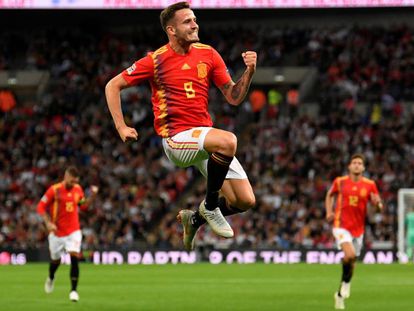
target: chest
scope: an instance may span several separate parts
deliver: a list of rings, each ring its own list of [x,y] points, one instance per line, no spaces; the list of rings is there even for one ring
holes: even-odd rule
[[[190,56],[172,57],[168,58],[162,61],[156,69],[156,74],[158,72],[158,76],[164,86],[171,87],[181,87],[190,82],[194,85],[208,86],[213,70],[213,64],[211,60],[205,57],[194,57]]]
[[[368,200],[370,193],[370,188],[366,185],[362,183],[358,183],[348,182],[350,183],[345,183],[342,188],[342,193],[344,197],[354,199],[352,200],[364,201]]]
[[[77,205],[80,200],[80,195],[78,192],[74,191],[60,191],[60,193],[58,193],[58,200],[60,204],[65,205],[70,204]]]

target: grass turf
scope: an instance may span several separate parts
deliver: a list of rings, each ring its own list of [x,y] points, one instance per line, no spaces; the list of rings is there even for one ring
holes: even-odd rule
[[[69,266],[61,265],[56,276],[55,291],[48,295],[44,293],[43,288],[48,268],[47,264],[29,264],[24,266],[0,266],[0,311],[95,310],[99,311],[146,310],[181,310],[212,311],[231,310],[281,310],[285,311],[303,310],[310,311],[333,310],[333,293],[337,289],[341,272],[341,265],[308,265],[304,264],[282,265],[269,264],[231,265],[222,264],[218,265],[205,264],[185,265],[106,265],[81,264],[79,288],[80,300],[77,304],[69,301],[68,296],[70,287],[69,276]],[[346,302],[346,308],[353,311],[412,310],[414,304],[412,297],[414,290],[414,268],[413,264],[403,265],[368,265],[358,264],[352,284],[352,295]]]

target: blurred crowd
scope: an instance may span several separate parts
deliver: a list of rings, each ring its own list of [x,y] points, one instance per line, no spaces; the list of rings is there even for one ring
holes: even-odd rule
[[[224,247],[334,247],[329,226],[324,220],[324,195],[334,178],[345,173],[350,154],[361,151],[368,159],[367,175],[377,182],[386,204],[386,213],[379,215],[369,212],[366,242],[395,240],[396,193],[399,188],[413,186],[414,144],[414,126],[410,112],[404,111],[404,103],[413,99],[412,56],[414,30],[402,26],[389,28],[347,28],[324,30],[236,26],[201,26],[200,36],[203,42],[213,45],[222,55],[232,74],[244,66],[240,54],[247,49],[256,50],[259,55],[258,66],[288,65],[315,66],[319,69],[319,82],[314,97],[319,101],[320,115],[284,114],[273,110],[267,105],[253,112],[248,99],[238,109],[227,105],[217,90],[211,90],[211,107],[216,126],[237,132],[239,137],[238,157],[252,182],[257,200],[256,208],[242,215],[232,216],[230,220],[236,234],[234,239],[220,240],[205,225],[199,232],[197,245]],[[160,140],[153,132],[150,93],[147,84],[122,92],[124,112],[129,124],[137,128],[140,136],[137,143],[123,144],[116,133],[104,99],[104,84],[135,60],[165,43],[167,39],[150,26],[131,29],[128,33],[78,29],[49,29],[1,33],[0,70],[37,69],[50,71],[50,80],[46,90],[36,98],[18,98],[18,104],[12,111],[0,113],[0,246],[26,248],[46,245],[46,233],[35,211],[36,204],[49,185],[60,180],[65,167],[71,164],[77,165],[82,171],[81,183],[88,193],[89,185],[99,185],[100,193],[92,211],[81,216],[85,248],[145,246],[181,248],[181,228],[174,218],[179,208],[196,208],[205,193],[204,182],[194,183],[200,175],[193,169],[176,169],[163,155]],[[368,103],[368,109],[362,113],[357,109],[361,102]]]

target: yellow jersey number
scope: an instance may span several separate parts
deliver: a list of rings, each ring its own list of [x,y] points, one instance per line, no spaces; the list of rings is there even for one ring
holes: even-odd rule
[[[350,206],[354,206],[354,207],[358,206],[358,196],[349,196],[349,204]]]
[[[195,90],[193,89],[192,82],[188,82],[184,83],[184,89],[186,93],[187,98],[194,98],[195,96]]]

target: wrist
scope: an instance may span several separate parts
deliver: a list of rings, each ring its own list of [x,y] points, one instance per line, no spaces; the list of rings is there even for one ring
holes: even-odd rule
[[[119,130],[119,129],[124,127],[127,125],[124,123],[120,123],[122,124],[116,124],[116,129]]]
[[[251,76],[255,73],[256,69],[257,68],[248,66],[245,71],[247,74]]]

